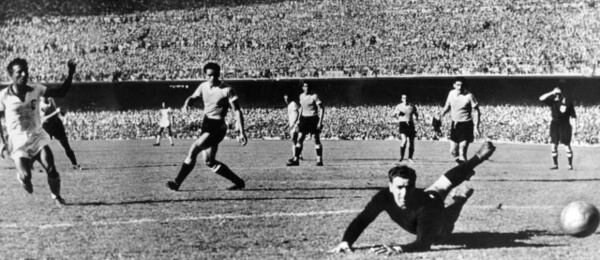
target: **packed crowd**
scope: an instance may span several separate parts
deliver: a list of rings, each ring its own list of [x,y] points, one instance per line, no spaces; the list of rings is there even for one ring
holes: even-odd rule
[[[225,77],[318,77],[334,75],[357,76],[389,76],[423,74],[593,74],[598,63],[596,55],[600,38],[600,10],[595,0],[562,0],[554,1],[524,0],[516,1],[500,0],[436,1],[390,0],[365,1],[355,0],[221,0],[197,1],[159,0],[85,1],[69,0],[32,0],[12,2],[0,8],[0,60],[5,61],[21,56],[32,63],[31,76],[38,82],[62,81],[64,60],[75,58],[79,64],[76,81],[98,81],[159,80],[201,78],[199,68],[208,61],[216,61],[224,65]],[[4,74],[0,81],[8,81]]]
[[[155,137],[159,116],[158,110],[131,110],[129,111],[76,111],[67,113],[63,119],[69,138],[73,140],[116,139],[150,139]],[[495,106],[481,106],[483,139],[519,143],[549,143],[549,111],[547,107],[531,105],[493,105]],[[385,140],[398,138],[397,125],[390,116],[393,106],[349,106],[327,107],[322,138],[333,140]],[[287,112],[282,108],[244,108],[248,139],[288,139]],[[576,106],[577,116],[577,133],[574,137],[574,144],[595,145],[600,144],[600,106]],[[192,109],[187,114],[175,109],[173,127],[175,138],[196,138],[201,124],[202,110]],[[448,118],[444,119],[443,136],[438,136],[432,131],[431,117],[440,113],[442,107],[435,105],[418,105],[420,119],[416,124],[417,140],[436,140],[442,138],[449,132]],[[235,138],[236,131],[229,131],[228,138]],[[233,118],[227,118],[228,124],[233,127]]]

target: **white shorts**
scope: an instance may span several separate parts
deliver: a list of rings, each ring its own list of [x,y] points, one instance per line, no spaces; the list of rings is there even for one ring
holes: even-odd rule
[[[159,127],[164,127],[162,128],[167,127],[169,127],[171,125],[169,121],[168,120],[166,121],[162,121],[162,119],[159,123]]]
[[[50,136],[43,130],[36,133],[31,133],[15,134],[9,135],[8,142],[8,151],[11,157],[15,160],[22,158],[32,158],[39,154],[44,147],[50,144],[51,140]]]

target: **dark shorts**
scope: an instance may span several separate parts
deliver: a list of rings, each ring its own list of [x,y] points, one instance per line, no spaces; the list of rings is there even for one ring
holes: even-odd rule
[[[318,116],[306,117],[301,116],[299,120],[299,132],[305,134],[317,134],[320,132],[317,127],[318,126],[319,118]]]
[[[453,142],[458,143],[465,141],[469,143],[473,142],[474,138],[473,132],[474,130],[474,126],[473,121],[469,121],[459,122],[452,121],[452,123],[450,133],[450,138]]]
[[[171,126],[166,126],[168,127],[159,127],[158,134],[156,135],[162,135],[162,134],[165,128],[166,129],[167,129],[168,136],[172,136],[173,135],[172,132]]]
[[[51,138],[60,140],[64,140],[67,139],[66,131],[62,122],[59,118],[52,118],[45,122],[44,122],[42,126],[45,131],[49,134]]]
[[[561,143],[565,145],[570,145],[572,136],[572,127],[568,121],[565,122],[557,121],[552,120],[550,125],[550,129],[551,143],[554,144],[558,145],[557,144]]]
[[[218,145],[224,138],[227,132],[227,127],[224,120],[219,120],[204,118],[202,122],[201,130],[201,134],[205,133],[209,133],[210,137],[206,140],[206,145],[211,146]]]
[[[409,138],[414,138],[416,134],[416,132],[414,122],[410,121],[411,122],[400,122],[399,125],[399,133],[402,134],[406,135]]]

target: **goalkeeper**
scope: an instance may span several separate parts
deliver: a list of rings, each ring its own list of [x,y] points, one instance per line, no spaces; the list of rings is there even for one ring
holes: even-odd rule
[[[372,199],[358,216],[350,223],[343,236],[342,242],[332,249],[329,253],[340,253],[353,251],[353,244],[367,227],[383,211],[387,212],[391,219],[407,231],[416,235],[416,241],[403,245],[385,245],[376,247],[371,250],[378,254],[388,254],[425,251],[429,250],[434,241],[444,237],[450,235],[464,205],[473,193],[473,189],[469,188],[457,189],[453,196],[454,202],[446,207],[444,205],[445,198],[451,190],[470,178],[474,173],[474,168],[489,158],[496,149],[491,142],[485,142],[473,157],[464,163],[458,165],[448,171],[429,187],[425,189],[415,188],[416,178],[416,172],[406,165],[393,167],[388,173],[389,181],[389,188],[384,188],[374,195]]]

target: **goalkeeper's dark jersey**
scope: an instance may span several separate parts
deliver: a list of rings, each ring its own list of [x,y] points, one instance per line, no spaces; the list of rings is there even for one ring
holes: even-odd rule
[[[429,250],[433,242],[441,232],[443,225],[443,218],[444,202],[438,197],[434,193],[426,192],[422,189],[414,189],[406,196],[406,208],[402,208],[398,207],[394,200],[393,195],[387,187],[377,192],[362,212],[351,222],[344,235],[343,240],[352,245],[372,221],[383,211],[387,212],[391,219],[407,231],[417,236],[414,242],[401,246],[404,252],[424,251]]]

